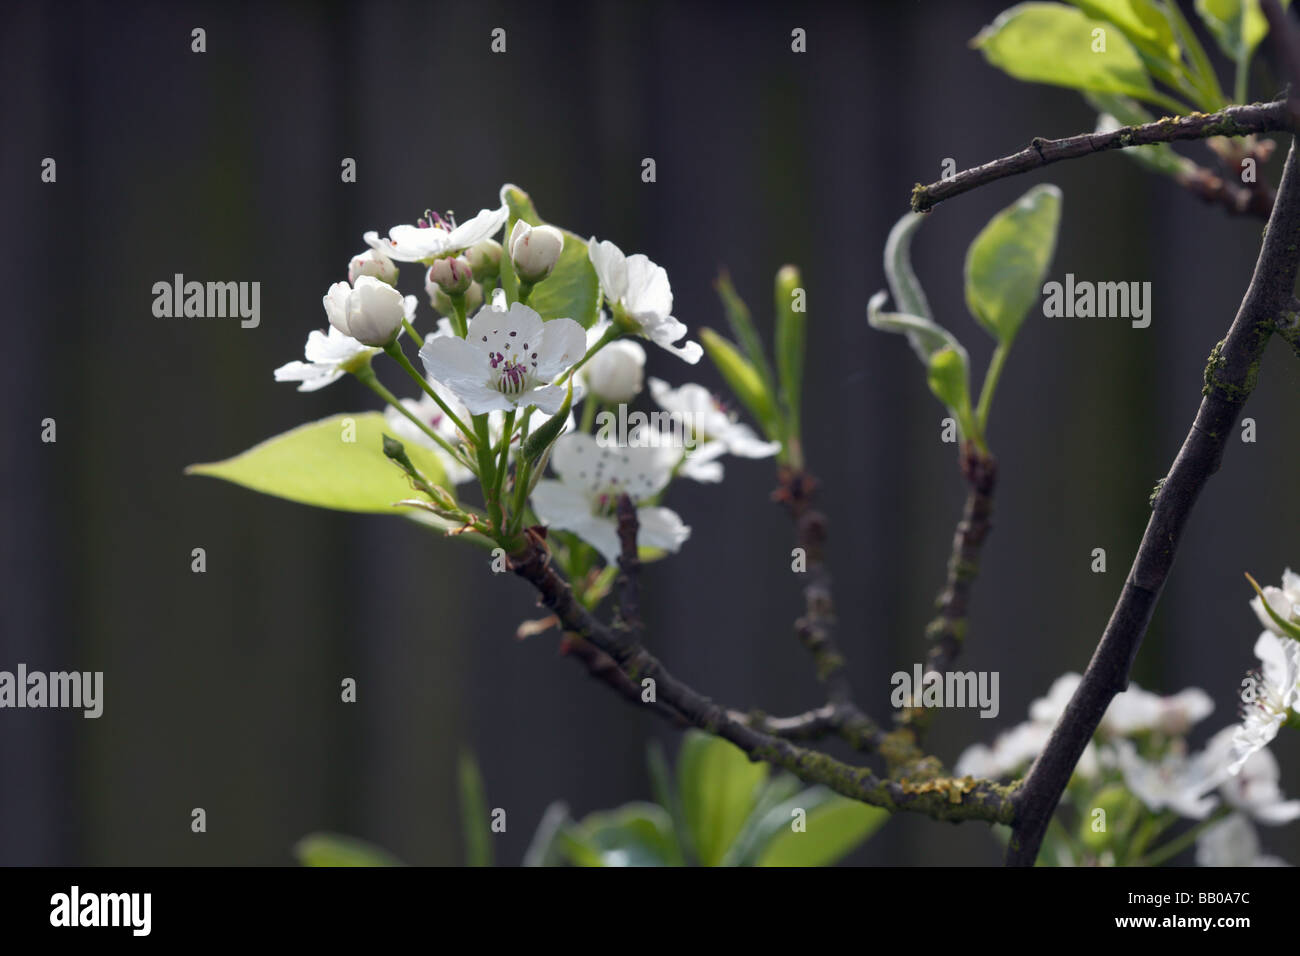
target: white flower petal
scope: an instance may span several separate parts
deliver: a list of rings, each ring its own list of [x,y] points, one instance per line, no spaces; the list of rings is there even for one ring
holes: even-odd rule
[[[535,350],[535,373],[541,381],[552,381],[582,358],[586,349],[586,337],[582,326],[574,320],[566,318],[556,318],[543,323],[541,330],[541,344]]]
[[[622,297],[627,311],[639,320],[643,317],[660,319],[671,316],[673,301],[670,285],[666,271],[642,254],[636,254],[626,258],[627,290]],[[683,325],[682,334],[686,331]]]
[[[429,378],[447,385],[459,396],[463,387],[485,386],[488,379],[488,364],[483,352],[468,342],[457,337],[439,337],[427,338],[419,354]]]
[[[638,544],[673,552],[677,552],[690,535],[691,530],[673,510],[663,507],[643,507],[636,510],[639,525]]]
[[[449,248],[459,251],[465,249],[493,236],[502,229],[508,217],[508,208],[504,204],[496,209],[482,209],[475,216],[452,229],[447,241]]]
[[[593,236],[588,242],[588,254],[606,298],[612,302],[620,301],[626,294],[628,287],[628,269],[626,257],[616,245],[609,241],[598,242]]]
[[[517,401],[518,406],[534,405],[541,411],[548,415],[553,415],[559,411],[567,395],[567,387],[547,385],[530,389],[518,396]]]

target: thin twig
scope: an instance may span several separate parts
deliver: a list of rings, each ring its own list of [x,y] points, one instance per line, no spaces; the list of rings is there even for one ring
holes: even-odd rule
[[[1213,349],[1205,373],[1204,396],[1188,435],[1154,501],[1153,512],[1112,616],[1080,683],[1016,798],[1017,811],[1006,859],[1007,865],[1032,865],[1053,813],[1075,766],[1114,696],[1126,689],[1129,672],[1175,558],[1183,531],[1201,490],[1218,467],[1242,409],[1256,382],[1260,361],[1277,319],[1291,308],[1300,255],[1300,183],[1297,178],[1297,152],[1293,140],[1251,283],[1226,338]]]
[[[834,637],[834,613],[830,575],[825,560],[828,523],[825,515],[813,505],[817,480],[806,472],[782,468],[779,477],[779,487],[773,495],[774,500],[784,504],[795,525],[797,545],[803,553],[805,613],[796,621],[795,630],[801,642],[812,654],[818,679],[825,685],[831,704],[843,704],[851,701],[851,691],[845,672],[846,661]]]
[[[652,706],[667,720],[679,728],[689,726],[688,722],[678,713],[665,705],[656,702],[648,703],[644,700],[642,687],[628,677],[610,656],[578,635],[570,633],[565,635],[560,647],[561,653],[583,664],[591,677],[606,684],[627,701],[638,706]]]
[[[942,674],[949,670],[963,645],[967,628],[970,597],[978,571],[982,546],[992,527],[991,518],[997,471],[996,459],[990,454],[980,451],[970,442],[962,448],[961,465],[969,490],[962,517],[956,528],[944,587],[936,601],[937,613],[925,630],[929,645],[925,670]],[[928,727],[934,712],[931,708],[911,707],[899,713],[899,724],[913,729],[918,736]]]
[[[1233,215],[1248,215],[1266,220],[1271,213],[1275,199],[1275,193],[1266,181],[1260,179],[1249,188],[1228,181],[1205,167],[1196,165],[1190,169],[1175,176],[1175,181],[1190,193],[1208,204],[1220,206]]]
[[[1028,147],[1016,153],[958,173],[951,178],[914,188],[911,202],[914,211],[926,211],[938,203],[992,182],[1047,166],[1053,163],[1109,150],[1156,143],[1203,139],[1215,136],[1242,136],[1260,133],[1292,130],[1293,121],[1284,101],[1230,107],[1212,114],[1195,113],[1182,117],[1168,117],[1149,124],[1122,127],[1111,131],[1088,133],[1061,139],[1035,138]]]

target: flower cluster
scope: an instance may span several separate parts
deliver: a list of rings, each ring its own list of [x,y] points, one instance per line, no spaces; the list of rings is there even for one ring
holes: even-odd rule
[[[313,392],[350,373],[385,399],[385,426],[397,440],[432,452],[441,475],[408,474],[430,502],[409,501],[511,550],[519,545],[524,527],[538,523],[550,526],[557,551],[580,587],[596,554],[610,566],[619,558],[616,504],[626,494],[637,507],[640,546],[647,555],[678,550],[691,533],[687,524],[659,502],[674,477],[721,481],[723,453],[752,458],[776,455],[782,444],[762,439],[704,387],[690,383],[675,389],[659,378],[649,379],[651,396],[661,409],[650,428],[638,426],[615,440],[593,434],[598,412],[622,411],[645,390],[646,340],[693,365],[703,354],[699,344],[683,341],[688,328],[675,317],[667,271],[642,254],[627,256],[610,241],[586,240],[536,220],[527,196],[509,184],[501,189],[500,204],[458,224],[453,214],[428,211],[416,222],[364,234],[368,248],[350,261],[347,280],[333,284],[322,300],[330,327],[309,334],[305,359],[277,368],[274,377]],[[397,292],[398,263],[420,263],[429,304],[441,316],[423,337],[417,330],[417,297]],[[421,388],[419,398],[399,399],[380,384],[371,362],[380,353],[390,356]],[[462,504],[451,490],[478,482],[483,508]],[[406,357],[402,335],[415,343],[423,373]]]

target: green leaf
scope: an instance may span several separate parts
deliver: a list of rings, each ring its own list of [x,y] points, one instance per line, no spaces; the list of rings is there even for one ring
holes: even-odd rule
[[[747,305],[735,290],[727,273],[723,270],[715,281],[714,286],[723,304],[729,327],[765,386],[770,393],[774,386],[773,374]]]
[[[888,298],[887,292],[881,291],[872,296],[868,304],[868,322],[874,329],[904,335],[923,365],[928,371],[931,356],[938,350],[949,348],[956,352],[969,363],[965,349],[955,337],[944,328],[931,320],[914,314],[886,312],[881,308]]]
[[[474,867],[487,867],[492,865],[489,810],[477,761],[470,751],[460,753],[458,773],[461,819],[466,849],[467,865]]]
[[[1175,30],[1177,38],[1192,68],[1196,83],[1203,93],[1200,105],[1205,110],[1213,112],[1224,107],[1227,103],[1214,68],[1197,34],[1181,11],[1178,0],[1164,0],[1163,8]]]
[[[801,396],[804,370],[806,333],[806,303],[803,299],[801,275],[798,269],[792,265],[785,265],[776,273],[774,296],[776,323],[775,337],[777,366],[781,397],[786,411],[788,425],[786,438],[799,436],[800,430]],[[800,298],[798,311],[794,308],[796,294]]]
[[[933,317],[928,301],[912,267],[910,252],[911,241],[917,229],[926,218],[924,214],[910,212],[903,215],[890,231],[884,250],[884,267],[889,288],[895,301],[903,312],[931,321]]]
[[[1157,58],[1175,69],[1180,68],[1181,52],[1172,24],[1154,0],[1067,0],[1093,19],[1108,21],[1120,29],[1138,50]]]
[[[672,826],[673,837],[677,856],[684,859],[685,850],[690,841],[682,814],[680,800],[673,786],[673,776],[661,743],[657,740],[651,740],[647,746],[647,770],[650,778],[654,799],[668,813]]]
[[[937,351],[931,356],[928,371],[928,383],[933,393],[949,408],[959,413],[959,417],[964,419],[963,430],[969,433],[971,406],[969,392],[967,364],[965,358],[951,348],[945,348]]]
[[[316,833],[304,837],[294,846],[293,853],[301,865],[313,867],[373,867],[404,866],[402,862],[384,850],[368,842],[356,838],[326,833]]]
[[[728,849],[741,831],[758,798],[761,786],[767,777],[768,767],[763,763],[750,761],[743,752],[725,740],[698,732],[691,732],[684,738],[677,765],[680,796],[686,824],[697,859],[703,866],[717,866],[722,862]]]
[[[376,411],[338,415],[299,427],[265,441],[236,456],[222,461],[188,466],[184,473],[220,478],[263,493],[314,506],[344,511],[395,514],[394,503],[411,495],[411,486],[401,470],[385,457],[383,451],[384,415]],[[446,488],[446,475],[435,453],[427,447],[413,443],[406,449],[411,461],[432,483]]]
[[[586,240],[567,230],[560,229],[564,236],[564,247],[552,274],[533,288],[527,304],[545,319],[568,317],[588,329],[598,318],[600,292],[597,276],[589,261]],[[545,224],[538,215],[529,196],[517,187],[507,186],[503,191],[503,198],[509,210],[503,243],[507,244],[515,223],[520,220],[534,226]],[[501,276],[502,286],[512,302],[518,297],[518,282],[510,263],[509,250],[502,257]]]
[[[1078,9],[1057,3],[1030,2],[1017,5],[1005,11],[970,42],[983,53],[990,64],[1020,80],[1043,83],[1081,90],[1119,93],[1157,104],[1177,114],[1187,111],[1182,104],[1155,89],[1138,52],[1121,31],[1104,21],[1091,18]],[[1095,51],[1098,29],[1104,31],[1105,52]]]
[[[973,316],[1001,343],[1008,344],[1013,340],[1028,312],[1038,298],[1042,281],[1053,255],[1060,219],[1061,191],[1053,185],[1039,185],[1031,189],[1013,204],[996,214],[974,240],[968,250],[965,264],[966,302]]]
[[[781,434],[778,417],[771,393],[764,384],[762,377],[733,343],[709,328],[704,328],[699,331],[702,346],[734,394],[754,416],[770,438],[780,440]]]
[[[723,861],[724,866],[750,866],[774,832],[769,822],[769,815],[772,809],[790,799],[804,788],[801,780],[788,773],[781,773],[767,782],[762,791],[741,832],[728,849]]]
[[[636,801],[613,810],[592,813],[575,826],[568,828],[560,844],[574,864],[582,866],[676,866],[682,863],[672,831],[672,824],[667,812],[657,804]]]
[[[887,821],[890,815],[887,810],[854,801],[819,787],[808,790],[771,811],[770,818],[781,823],[756,860],[757,866],[825,866],[834,864],[864,842]],[[796,832],[792,826],[796,807],[806,811],[805,832]]]
[[[1195,0],[1196,11],[1224,53],[1240,66],[1249,62],[1256,48],[1267,34],[1269,27],[1257,0]],[[1283,7],[1289,5],[1289,0],[1285,0]]]

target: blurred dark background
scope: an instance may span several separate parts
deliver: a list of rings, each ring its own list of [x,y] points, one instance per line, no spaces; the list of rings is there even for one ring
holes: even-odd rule
[[[94,721],[72,711],[0,711],[0,863],[285,864],[300,836],[325,829],[369,838],[414,864],[460,862],[455,760],[468,747],[481,761],[490,805],[507,809],[508,831],[494,839],[498,862],[517,864],[547,803],[563,797],[577,815],[651,794],[643,759],[648,739],[675,737],[557,655],[554,635],[517,642],[515,625],[539,614],[524,583],[490,575],[484,554],[399,519],[322,512],[182,473],[185,464],[225,457],[301,422],[376,404],[353,380],[304,396],[271,377],[325,321],[319,298],[363,246],[362,231],[413,221],[427,206],[471,214],[513,181],[531,193],[544,218],[649,255],[670,271],[678,316],[693,328],[725,324],[710,282],[724,264],[770,336],[772,274],[786,261],[803,267],[810,308],[805,443],[829,515],[839,628],[860,700],[885,721],[890,674],[915,663],[965,491],[933,400],[904,341],[867,328],[866,299],[884,285],[880,251],[914,184],[1018,149],[1031,138],[1091,130],[1095,118],[1074,92],[1011,81],[966,44],[1007,2],[752,3],[26,4],[6,8],[0,37],[5,373],[1,378],[0,668],[104,670],[105,715]],[[1154,322],[1030,317],[998,393],[990,439],[1002,465],[995,525],[975,597],[965,667],[1001,672],[1001,715],[943,714],[931,739],[944,759],[1018,721],[1061,671],[1084,668],[1122,582],[1148,515],[1147,497],[1179,447],[1198,402],[1205,358],[1232,319],[1255,258],[1262,225],[1211,209],[1113,153],[993,185],[940,206],[918,233],[916,263],[938,317],[963,339],[980,370],[992,349],[963,306],[963,252],[985,220],[1038,181],[1059,183],[1066,201],[1052,277],[1152,281]],[[682,554],[645,572],[649,644],[679,675],[728,705],[794,713],[822,699],[791,625],[801,608],[787,519],[770,501],[772,463],[729,459],[723,486],[675,486],[669,501],[695,529]],[[1242,571],[1273,582],[1296,553],[1299,365],[1274,341],[1248,412],[1259,423],[1257,444],[1235,442],[1198,508],[1134,677],[1165,693],[1200,684],[1219,704],[1196,741],[1235,719],[1235,692],[1257,632]],[[899,816],[851,859],[869,864],[994,863],[1000,853],[987,828]],[[262,322],[154,318],[152,284],[186,278],[261,282]],[[650,374],[720,387],[716,374],[651,348]],[[1300,827],[1264,832],[1268,850],[1300,861]],[[1296,742],[1277,744],[1288,792],[1300,795]],[[1265,99],[1276,89],[1262,55],[1251,91]],[[339,682],[356,677],[360,702],[340,704]],[[190,833],[193,807],[206,808],[208,834]],[[39,441],[43,418],[57,419],[57,445]],[[340,182],[342,158],[357,159],[358,183]],[[1089,572],[1094,547],[1107,549],[1108,573]],[[807,30],[807,54],[790,53],[792,28]],[[508,53],[489,52],[495,26],[507,29]],[[45,156],[57,159],[57,184],[39,181]],[[419,292],[418,267],[403,266],[402,289]],[[191,573],[192,548],[206,548],[208,572]],[[192,28],[206,29],[207,53],[191,53]],[[642,158],[656,159],[657,183],[641,183]]]

